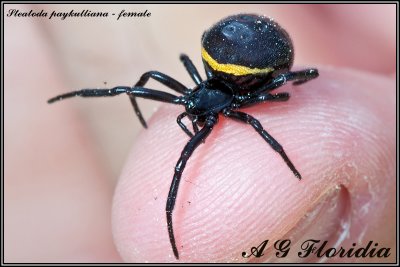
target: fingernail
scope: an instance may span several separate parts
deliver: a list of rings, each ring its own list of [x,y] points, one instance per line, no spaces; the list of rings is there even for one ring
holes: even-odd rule
[[[272,250],[268,253],[269,259],[273,262],[323,262],[328,259],[324,256],[321,257],[311,252],[310,244],[314,244],[313,247],[321,247],[325,240],[327,242],[325,248],[338,248],[347,235],[350,227],[350,200],[349,193],[344,186],[335,186],[322,195],[317,202],[300,220],[296,226],[285,235],[282,239],[288,239],[291,241],[290,252],[285,258],[280,258],[275,254],[277,250]],[[318,240],[318,243],[307,240]]]

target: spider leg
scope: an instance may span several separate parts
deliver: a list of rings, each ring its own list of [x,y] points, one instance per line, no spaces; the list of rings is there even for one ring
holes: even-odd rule
[[[197,123],[197,119],[198,121],[197,117],[193,119],[192,122],[193,129],[195,134],[199,132],[199,129]]]
[[[181,62],[183,63],[187,71],[196,85],[199,85],[202,81],[202,79],[194,64],[186,54],[181,54],[180,57]]]
[[[233,111],[228,109],[224,109],[223,112],[224,116],[233,118],[233,119],[247,123],[251,125],[275,151],[279,153],[288,166],[294,174],[298,179],[302,179],[300,174],[296,169],[293,164],[288,157],[280,144],[266,131],[263,128],[259,121],[250,115],[239,111]]]
[[[166,92],[140,87],[136,87],[119,86],[109,89],[85,89],[74,91],[59,95],[48,100],[48,103],[52,103],[61,100],[77,96],[84,97],[104,97],[113,96],[125,93],[131,95],[138,97],[169,103],[175,104],[179,104],[184,105],[186,101],[185,97],[181,96],[176,96]]]
[[[317,78],[319,75],[319,73],[317,69],[307,69],[305,70],[293,72],[290,72],[288,75],[289,80],[294,80],[293,85],[299,85],[304,83],[310,80]]]
[[[193,135],[188,128],[184,125],[186,124],[182,123],[182,119],[188,115],[187,111],[182,113],[177,117],[177,122],[178,124],[185,133],[191,138],[193,137]]]
[[[211,79],[213,76],[212,72],[211,71],[206,69],[206,71],[205,69],[206,73],[207,79]]]
[[[285,101],[289,100],[290,96],[288,92],[281,92],[283,93],[271,94],[251,95],[250,95],[248,99],[243,100],[243,102],[242,102],[235,107],[239,108],[248,107],[259,103],[267,101],[278,102]]]
[[[263,86],[253,94],[257,94],[269,92],[282,86],[288,82],[289,81],[294,81],[293,85],[297,85],[301,84],[318,77],[319,75],[318,70],[316,69],[308,69],[304,70],[292,72],[289,72],[281,74],[276,77],[269,83]]]
[[[190,141],[186,144],[176,165],[174,174],[172,182],[170,188],[167,200],[166,207],[166,214],[167,222],[169,237],[173,252],[176,258],[178,259],[179,255],[175,239],[173,228],[172,217],[172,213],[174,208],[177,195],[178,191],[179,184],[185,167],[188,160],[196,148],[205,140],[212,130],[214,125],[217,123],[218,119],[217,115],[210,115],[206,120],[204,127],[190,139]]]
[[[191,90],[187,88],[182,84],[176,80],[169,76],[160,72],[156,71],[150,71],[143,74],[142,75],[139,80],[135,85],[134,87],[143,87],[148,81],[151,78],[159,82],[173,90],[181,94],[188,94],[192,91]],[[130,95],[130,100],[135,112],[144,128],[147,128],[147,125],[144,119],[137,103],[134,95]]]

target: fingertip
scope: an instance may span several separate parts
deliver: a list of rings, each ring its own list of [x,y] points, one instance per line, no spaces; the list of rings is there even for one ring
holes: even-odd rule
[[[185,262],[242,262],[248,260],[241,256],[244,251],[267,239],[278,239],[291,230],[327,190],[338,185],[346,186],[354,209],[360,209],[366,202],[378,206],[377,199],[371,198],[372,194],[365,191],[366,185],[364,177],[369,177],[368,184],[373,184],[382,179],[392,184],[391,175],[380,173],[379,165],[369,165],[365,162],[384,162],[391,169],[393,156],[391,131],[381,132],[382,126],[392,130],[393,117],[391,104],[385,108],[383,100],[373,97],[378,89],[382,98],[391,98],[393,82],[387,79],[355,72],[321,68],[320,77],[297,87],[287,86],[281,90],[291,91],[292,97],[289,101],[281,103],[268,103],[243,110],[259,119],[262,124],[282,145],[291,160],[303,177],[301,183],[293,178],[293,174],[282,159],[250,126],[221,117],[220,122],[203,145],[199,146],[188,163],[183,175],[173,216],[174,226],[180,259]],[[115,192],[113,212],[113,231],[117,246],[123,258],[130,262],[168,262],[176,260],[169,241],[165,216],[165,204],[176,161],[189,137],[175,124],[176,116],[180,111],[180,107],[162,106],[150,121],[148,130],[142,132],[133,148]],[[385,150],[373,149],[375,136],[380,136],[380,143],[384,144]],[[350,236],[356,238],[361,230],[352,227]],[[354,214],[361,221],[365,221],[367,217]],[[382,189],[374,192],[379,195],[386,191]],[[378,118],[387,118],[384,124]],[[359,201],[361,195],[365,197],[363,201]]]

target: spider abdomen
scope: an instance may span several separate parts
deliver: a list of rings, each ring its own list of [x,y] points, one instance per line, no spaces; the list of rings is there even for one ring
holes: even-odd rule
[[[204,32],[202,39],[202,57],[205,68],[209,76],[216,77],[229,83],[235,86],[234,89],[239,93],[245,94],[249,91],[255,90],[261,85],[269,82],[275,77],[281,73],[289,72],[293,63],[294,51],[292,42],[286,31],[272,19],[267,17],[253,14],[237,14],[226,18],[220,21]]]

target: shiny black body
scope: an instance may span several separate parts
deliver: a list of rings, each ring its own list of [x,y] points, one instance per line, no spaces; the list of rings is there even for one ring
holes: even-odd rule
[[[314,69],[308,69],[294,72],[290,71],[293,61],[294,53],[292,43],[287,33],[271,19],[261,16],[246,14],[239,14],[223,19],[204,33],[202,37],[202,56],[206,71],[207,79],[203,81],[196,68],[187,55],[181,55],[181,60],[196,85],[192,90],[165,74],[155,71],[145,72],[133,87],[125,86],[120,86],[109,89],[84,89],[57,96],[47,101],[50,103],[74,96],[89,97],[112,96],[124,93],[129,95],[131,103],[143,126],[148,128],[136,101],[136,97],[150,99],[184,106],[186,110],[177,117],[177,123],[190,138],[176,164],[166,204],[166,214],[169,237],[174,254],[178,260],[179,256],[173,229],[172,216],[183,171],[188,160],[194,151],[210,134],[220,115],[251,125],[260,135],[283,159],[296,177],[300,179],[300,174],[289,159],[282,147],[262,126],[259,121],[250,115],[239,111],[241,108],[270,101],[285,101],[289,100],[289,94],[284,92],[274,94],[270,92],[280,87],[290,80],[296,85],[318,77],[318,71]],[[151,77],[155,80],[177,92],[179,96],[164,92],[143,87]],[[189,130],[182,121],[185,116],[191,121],[193,132]]]
[[[197,122],[203,123],[208,115],[213,113],[217,113],[221,112],[225,108],[231,106],[235,99],[234,94],[234,89],[230,86],[224,82],[218,79],[212,78],[203,82],[202,82],[188,95],[188,99],[186,105],[186,112],[192,117],[197,117]]]
[[[248,75],[240,76],[230,75],[223,72],[214,72],[207,63],[205,65],[206,72],[209,77],[213,76],[224,80],[233,81],[237,90],[248,92],[268,83],[271,79],[282,73],[289,71],[293,64],[294,55],[294,51],[291,39],[285,30],[270,18],[247,14],[241,14],[228,17],[222,20],[216,25],[205,32],[202,37],[202,45],[215,60],[224,64],[231,64],[242,65],[254,68],[264,68],[273,66],[275,71],[266,75]]]
[[[204,33],[202,37],[202,45],[215,60],[222,63],[241,65],[247,66],[253,68],[263,68],[273,66],[277,69],[286,71],[290,69],[293,63],[294,52],[292,42],[287,32],[271,19],[267,17],[261,17],[257,15],[243,14],[225,18]],[[238,53],[239,51],[244,53]]]

